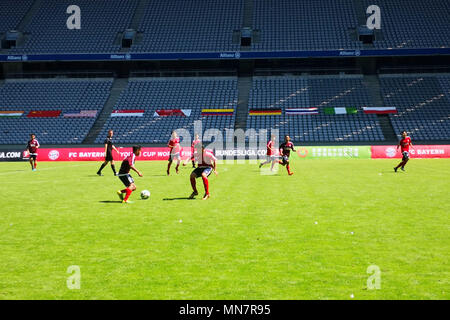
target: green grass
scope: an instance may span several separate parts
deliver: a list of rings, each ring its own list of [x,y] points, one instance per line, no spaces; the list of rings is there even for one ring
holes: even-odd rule
[[[149,189],[152,194],[150,200],[139,200],[139,193],[133,193],[130,205],[119,204],[115,191],[122,187],[118,178],[113,177],[109,167],[105,168],[103,178],[94,174],[100,163],[39,163],[38,172],[31,172],[27,163],[0,163],[0,193],[3,199],[0,212],[0,299],[349,299],[352,293],[355,299],[450,299],[450,237],[449,222],[450,160],[412,160],[408,164],[407,172],[392,173],[395,160],[297,160],[292,165],[295,175],[289,178],[284,169],[274,176],[261,175],[256,164],[228,164],[219,166],[219,176],[210,176],[211,197],[209,201],[193,200],[163,200],[187,197],[191,191],[188,177],[191,169],[184,167],[179,175],[165,176],[166,162],[137,162],[137,166],[144,174],[144,178],[135,177],[139,190]],[[71,264],[81,267],[81,290],[69,290],[66,285],[67,269]],[[368,265],[377,265],[381,270],[381,290],[368,290],[366,286]],[[198,179],[199,192],[204,188]]]

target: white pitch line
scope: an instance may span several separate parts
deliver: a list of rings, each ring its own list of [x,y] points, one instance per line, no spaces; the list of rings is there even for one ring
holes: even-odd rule
[[[58,169],[60,168],[64,169],[78,167],[92,165],[92,163],[88,163],[90,164],[83,164],[66,166],[50,167],[45,168],[41,169],[38,169],[37,172],[41,171]],[[7,172],[0,173],[0,175],[5,175],[21,173],[27,173],[31,172],[31,168],[30,170],[19,170]]]

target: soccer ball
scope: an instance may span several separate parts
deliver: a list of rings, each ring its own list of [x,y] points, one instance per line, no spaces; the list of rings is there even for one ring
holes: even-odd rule
[[[141,193],[141,199],[143,199],[144,200],[149,198],[150,196],[150,191],[146,190],[143,190]]]

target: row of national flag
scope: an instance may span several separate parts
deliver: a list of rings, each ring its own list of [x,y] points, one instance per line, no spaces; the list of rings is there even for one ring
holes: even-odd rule
[[[188,117],[192,114],[192,109],[155,109],[153,117],[172,116],[183,116]],[[351,114],[356,114],[358,111],[356,107],[328,107],[322,109],[324,114],[328,115]],[[312,115],[319,114],[319,108],[315,107],[310,107],[308,108],[289,108],[285,109],[285,115]],[[142,109],[129,109],[127,110],[116,110],[110,115],[113,117],[142,117],[146,111]],[[363,107],[363,112],[366,114],[382,114],[397,113],[396,107]],[[202,109],[201,116],[232,116],[234,113],[234,109]],[[250,109],[249,115],[254,116],[282,115],[282,109]]]
[[[358,110],[356,107],[325,107],[327,108],[322,108],[320,113],[327,115],[357,114]],[[319,108],[315,107],[310,107],[308,108],[285,108],[285,115],[319,115]],[[396,107],[362,107],[364,114],[392,114],[397,113]],[[281,109],[250,109],[249,114],[251,116],[260,116],[279,115],[283,114]]]
[[[59,117],[63,113],[63,118],[96,118],[98,110],[70,110],[62,112],[62,110],[31,110],[25,117],[32,118],[55,118]],[[18,118],[22,117],[25,113],[24,111],[0,111],[0,118]]]
[[[192,113],[192,109],[158,109],[153,112],[153,117],[164,117],[175,116],[190,117]],[[125,109],[123,110],[114,110],[110,117],[144,117],[145,109]],[[201,116],[232,116],[234,113],[234,109],[202,109]]]
[[[62,110],[31,110],[26,116],[30,118],[37,118],[41,117],[48,118],[58,118],[62,113],[64,118],[94,118],[97,116],[98,110],[70,110],[62,112]],[[192,109],[158,109],[153,112],[153,117],[163,117],[174,116],[191,117]],[[110,117],[143,117],[146,111],[143,109],[123,109],[119,110],[113,110]],[[201,116],[229,116],[234,114],[234,109],[202,109]],[[17,118],[22,117],[25,113],[25,111],[0,111],[0,118]]]
[[[64,118],[95,118],[99,110],[70,110],[62,112],[61,110],[32,110],[27,115],[28,118],[58,118],[62,113]],[[153,115],[154,117],[171,116],[181,116],[188,117],[192,114],[192,109],[156,109]],[[358,111],[356,107],[328,107],[320,109],[322,114],[329,115],[356,114]],[[114,110],[110,117],[144,117],[145,109],[128,109],[126,110]],[[315,115],[319,114],[319,108],[315,107],[307,108],[285,108],[285,115]],[[394,114],[398,112],[395,107],[362,107],[364,114]],[[202,109],[201,116],[232,116],[234,113],[234,109]],[[250,109],[249,115],[254,116],[259,116],[282,115],[282,109]],[[23,111],[0,111],[0,118],[17,118],[21,117],[26,113]]]

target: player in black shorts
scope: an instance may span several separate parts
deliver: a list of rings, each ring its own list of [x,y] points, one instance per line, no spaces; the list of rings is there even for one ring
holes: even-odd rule
[[[411,138],[408,136],[406,131],[402,131],[401,136],[402,134],[402,138],[397,146],[397,151],[401,146],[402,157],[402,161],[393,169],[396,173],[399,167],[403,171],[405,171],[404,167],[408,162],[410,158],[410,154],[409,152],[410,147],[413,148],[413,146],[411,142]]]
[[[102,176],[101,172],[106,165],[107,165],[110,161],[112,170],[115,176],[117,175],[115,167],[115,163],[113,158],[112,151],[115,150],[119,155],[119,152],[115,146],[113,144],[113,130],[109,130],[107,138],[105,140],[105,159],[97,173],[97,175]]]
[[[202,177],[203,182],[205,191],[205,194],[202,200],[206,200],[210,198],[209,189],[209,184],[208,177],[212,171],[217,175],[216,164],[217,160],[214,155],[211,151],[205,149],[201,142],[196,145],[195,160],[198,165],[192,172],[190,176],[190,180],[193,191],[189,198],[193,200],[198,193],[196,186],[196,178]]]
[[[295,152],[294,145],[290,140],[290,136],[285,136],[285,141],[280,146],[280,153],[281,159],[278,163],[286,167],[289,175],[293,175],[293,172],[290,171],[289,159],[290,153],[291,150]]]
[[[29,155],[29,160],[32,170],[32,171],[36,171],[37,161],[37,151],[40,146],[40,145],[36,138],[35,134],[31,134],[30,137],[30,139],[27,144],[26,150],[28,151]]]
[[[134,163],[135,165],[135,158],[141,156],[141,146],[133,146],[133,153],[127,157],[122,161],[121,167],[119,171],[118,177],[126,187],[125,189],[117,191],[119,197],[123,203],[128,203],[128,200],[132,192],[136,190],[136,186],[134,180],[130,174],[130,170],[134,171],[141,177],[143,176],[141,172],[135,168]],[[122,195],[125,194],[125,197]]]

